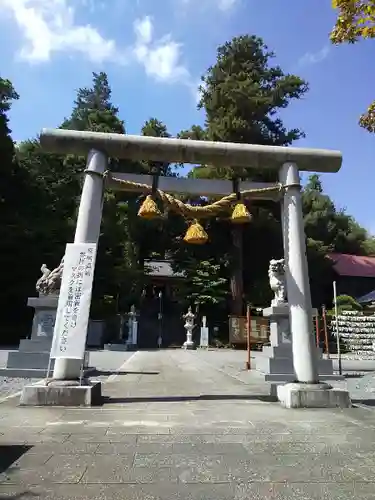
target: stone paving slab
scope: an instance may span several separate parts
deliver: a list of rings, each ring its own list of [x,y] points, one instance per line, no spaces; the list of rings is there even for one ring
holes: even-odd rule
[[[181,351],[157,352],[138,353],[130,358],[121,374],[112,377],[103,385],[108,401],[101,408],[21,408],[9,402],[0,404],[0,499],[98,499],[154,500],[187,499],[194,500],[249,499],[282,500],[286,499],[313,500],[372,500],[375,496],[375,420],[372,412],[363,409],[287,410],[268,399],[270,386],[247,374],[246,382],[226,374],[221,363],[219,369],[192,353]],[[137,371],[137,380],[127,375]]]

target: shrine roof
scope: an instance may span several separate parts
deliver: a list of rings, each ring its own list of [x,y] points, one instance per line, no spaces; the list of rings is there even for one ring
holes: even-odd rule
[[[375,278],[375,257],[371,257],[336,253],[331,253],[327,255],[334,263],[333,267],[337,274],[341,276],[360,277]]]
[[[170,262],[165,260],[150,260],[145,262],[145,266],[148,270],[149,275],[155,277],[176,278],[180,278],[184,276],[183,273],[177,273],[173,271],[172,266]]]

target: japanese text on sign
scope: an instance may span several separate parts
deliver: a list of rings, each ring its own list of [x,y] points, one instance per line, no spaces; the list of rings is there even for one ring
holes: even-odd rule
[[[60,293],[53,341],[51,351],[51,357],[81,358],[84,353],[90,306],[93,277],[96,253],[96,244],[69,244],[67,247],[64,262],[64,268]]]

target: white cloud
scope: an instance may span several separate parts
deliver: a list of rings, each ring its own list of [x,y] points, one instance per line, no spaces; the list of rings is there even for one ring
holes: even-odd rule
[[[55,53],[64,52],[68,54],[77,53],[96,63],[111,62],[118,64],[125,64],[136,61],[142,65],[148,75],[160,81],[169,82],[184,81],[189,75],[188,70],[180,63],[182,45],[174,41],[170,35],[165,36],[158,40],[153,40],[153,26],[152,21],[148,16],[133,23],[135,34],[135,43],[127,47],[119,47],[114,39],[106,38],[101,34],[97,28],[89,24],[80,24],[76,22],[73,0],[0,0],[0,12],[9,12],[18,27],[23,40],[23,45],[18,55],[24,60],[33,63],[39,63],[48,62]],[[74,0],[75,7],[85,5],[92,5],[89,0]]]
[[[102,61],[110,59],[114,56],[116,47],[114,40],[106,39],[93,27],[89,24],[79,25],[75,23],[74,8],[65,0],[0,0],[0,8],[5,9],[11,13],[24,39],[24,44],[19,54],[22,59],[35,63],[48,61],[51,57],[52,53],[60,51],[78,52],[83,54],[91,60]]]
[[[327,45],[317,52],[313,53],[309,52],[305,53],[299,60],[298,62],[299,66],[307,66],[319,63],[328,57],[330,51],[330,47]]]
[[[233,9],[239,2],[239,0],[218,0],[218,8],[222,11],[227,11]]]
[[[181,45],[172,40],[170,35],[165,36],[159,40],[153,41],[153,26],[150,17],[146,17],[141,20],[136,20],[134,24],[134,28],[136,36],[136,42],[133,50],[137,60],[143,65],[147,74],[153,77],[157,80],[173,82],[189,79],[189,71],[180,63],[181,55]]]
[[[145,18],[136,20],[134,23],[134,29],[136,36],[136,43],[143,45],[151,43],[153,35],[153,26],[150,17],[146,16]]]
[[[223,12],[227,12],[231,10],[238,5],[241,0],[184,0],[179,0],[178,5],[181,6],[187,6],[189,5],[194,6],[194,10],[199,4],[202,7],[211,9],[216,7]]]

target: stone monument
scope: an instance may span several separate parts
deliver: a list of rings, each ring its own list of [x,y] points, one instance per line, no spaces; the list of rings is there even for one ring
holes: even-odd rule
[[[203,316],[202,321],[202,325],[200,329],[200,347],[203,348],[208,348],[209,346],[209,329],[207,325],[207,320],[206,316]]]
[[[51,271],[47,267],[45,263],[41,267],[42,275],[36,283],[36,290],[40,296],[28,298],[27,305],[34,308],[34,315],[31,334],[30,338],[21,340],[18,351],[8,353],[7,368],[1,371],[9,376],[39,378],[46,377],[57,309],[59,292],[63,267],[63,259],[58,267]],[[51,365],[51,371],[53,368],[53,359]]]
[[[270,346],[264,346],[261,353],[256,357],[255,368],[264,375],[266,381],[281,382],[289,382],[295,380],[295,375],[293,363],[293,346],[290,328],[289,307],[286,294],[285,263],[284,259],[277,260],[273,259],[270,261],[268,273],[270,287],[274,294],[270,307],[263,309],[263,316],[268,317],[270,321]],[[327,359],[323,359],[319,350],[315,349],[318,360],[318,370],[320,379],[327,379],[340,378],[333,375],[333,370],[332,361]]]
[[[138,340],[138,327],[137,314],[136,310],[135,305],[130,306],[130,311],[128,314],[128,335],[126,343],[129,348],[131,347],[134,348],[137,346]]]
[[[6,367],[5,369],[0,369],[0,374],[3,375],[25,378],[43,378],[47,376],[50,353],[55,324],[64,259],[63,258],[58,267],[50,271],[44,263],[41,267],[42,275],[36,283],[36,290],[40,296],[36,297],[28,297],[27,306],[34,308],[34,314],[30,338],[25,339],[21,339],[18,351],[9,352]],[[88,353],[85,353],[84,368],[88,367]],[[51,374],[54,367],[54,361],[52,358],[50,366]]]

